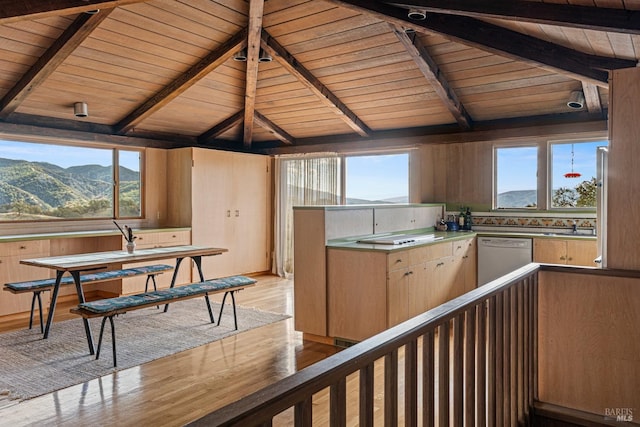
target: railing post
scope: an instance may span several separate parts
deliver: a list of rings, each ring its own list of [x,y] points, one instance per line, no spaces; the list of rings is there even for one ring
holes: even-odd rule
[[[384,425],[390,427],[396,427],[398,424],[398,352],[397,349],[385,356],[384,381],[384,388],[385,392],[384,400],[385,404],[384,409]]]

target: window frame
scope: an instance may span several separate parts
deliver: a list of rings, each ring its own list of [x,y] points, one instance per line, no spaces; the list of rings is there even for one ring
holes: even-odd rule
[[[556,144],[557,145],[561,144],[564,145],[573,144],[577,145],[583,143],[606,142],[606,145],[609,146],[609,142],[608,138],[586,138],[584,139],[552,140],[547,141],[546,148],[547,152],[546,161],[547,165],[546,186],[546,202],[548,211],[557,212],[596,212],[598,206],[591,207],[579,206],[573,207],[553,207],[552,198],[553,200],[553,154],[552,145]],[[597,168],[596,170],[596,179],[597,177]]]
[[[341,190],[340,205],[349,206],[363,206],[365,205],[353,204],[347,204],[347,162],[348,158],[361,157],[383,156],[402,155],[407,155],[407,186],[406,190],[407,194],[407,203],[411,203],[411,186],[412,182],[411,165],[412,159],[411,150],[390,150],[388,151],[363,152],[351,153],[345,153],[340,155],[341,161],[340,167],[341,183]],[[401,203],[389,203],[392,204],[403,204]]]
[[[494,143],[492,147],[492,176],[493,180],[492,185],[492,198],[491,211],[496,212],[539,212],[562,213],[595,213],[597,208],[583,207],[552,207],[552,160],[551,145],[560,143],[563,144],[570,144],[591,143],[601,141],[609,146],[610,142],[608,136],[589,136],[591,137],[566,139],[547,139],[520,143]],[[533,208],[497,208],[497,150],[503,148],[516,148],[518,147],[537,147],[538,151],[537,162],[537,207]]]
[[[97,221],[127,219],[142,220],[145,218],[145,166],[146,162],[145,157],[146,151],[144,147],[121,147],[108,144],[85,144],[81,142],[69,141],[53,141],[46,139],[26,139],[10,137],[2,137],[0,141],[9,143],[34,144],[42,144],[55,147],[56,146],[86,149],[110,150],[111,154],[112,180],[112,191],[111,195],[112,199],[110,216],[90,217],[68,217],[37,219],[15,220],[0,220],[0,224],[19,224],[38,223],[43,224],[70,221],[76,222],[89,221]],[[119,155],[121,151],[131,152],[135,152],[139,153],[140,212],[139,216],[119,216],[119,210],[120,202]],[[25,157],[23,160],[32,161]]]
[[[517,144],[501,144],[493,146],[493,162],[492,169],[493,173],[492,192],[492,211],[505,212],[519,211],[528,212],[540,210],[540,174],[541,164],[540,166],[541,149],[540,144],[533,142],[535,143]],[[497,207],[498,195],[498,149],[513,149],[515,148],[535,148],[537,161],[536,168],[536,207],[502,208]]]

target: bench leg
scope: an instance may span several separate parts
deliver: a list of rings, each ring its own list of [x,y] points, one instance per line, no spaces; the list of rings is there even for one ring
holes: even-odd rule
[[[147,277],[145,284],[145,291],[143,292],[147,293],[148,289],[149,281],[151,279],[153,286],[154,291],[157,291],[157,286],[155,278],[155,274],[149,274]],[[156,306],[157,309],[159,309],[159,306]]]
[[[205,299],[209,314],[211,322],[215,324],[214,314],[213,313],[210,302],[208,294],[205,294]]]
[[[31,305],[29,325],[29,329],[32,329],[33,319],[35,307],[35,303],[37,299],[41,333],[45,332],[44,331],[43,316],[42,312],[41,291],[39,290],[33,292],[32,300]]]
[[[226,298],[229,293],[231,296],[233,309],[235,330],[236,329],[237,330],[238,329],[237,320],[236,306],[235,299],[235,292],[237,291],[226,291],[223,297],[217,325],[219,326],[220,324]]]
[[[100,332],[96,354],[96,360],[98,360],[100,355],[101,347],[103,336],[104,329],[107,318],[108,318],[111,326],[112,342],[113,355],[114,367],[117,367],[116,350],[116,341],[114,323],[113,319],[113,315],[109,316],[106,316],[102,319]]]

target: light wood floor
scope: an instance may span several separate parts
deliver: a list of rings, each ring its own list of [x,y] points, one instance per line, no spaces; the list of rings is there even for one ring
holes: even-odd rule
[[[182,425],[295,372],[338,351],[335,347],[302,340],[301,333],[294,331],[293,323],[290,319],[249,331],[203,346],[160,359],[140,366],[120,371],[91,381],[23,402],[0,401],[0,426],[20,426],[24,425],[57,426],[171,426]],[[273,311],[293,315],[293,281],[265,275],[257,277],[258,285],[239,293],[237,300],[239,305]],[[0,325],[0,333],[27,325],[14,323],[10,325]],[[68,308],[61,305],[56,312],[58,321],[72,315],[57,315],[68,312]],[[282,420],[287,424],[289,416]]]

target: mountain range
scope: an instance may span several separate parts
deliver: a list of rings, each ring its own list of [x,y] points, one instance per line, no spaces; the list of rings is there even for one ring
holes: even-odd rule
[[[84,165],[65,168],[45,162],[31,162],[23,160],[0,158],[0,207],[22,201],[46,211],[60,207],[71,201],[83,203],[102,198],[112,199],[113,184],[112,167],[97,165]],[[122,183],[129,181],[139,182],[139,173],[124,167],[120,167],[120,179]]]

